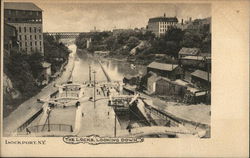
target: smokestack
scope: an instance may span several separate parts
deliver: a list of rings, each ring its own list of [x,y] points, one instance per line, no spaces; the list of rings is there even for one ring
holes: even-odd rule
[[[181,25],[185,24],[184,23],[183,19],[181,19]]]
[[[164,12],[164,17],[166,17],[166,14]]]

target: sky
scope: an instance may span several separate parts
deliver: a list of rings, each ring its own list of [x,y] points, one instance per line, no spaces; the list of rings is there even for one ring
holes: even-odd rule
[[[34,3],[43,10],[43,32],[87,32],[94,29],[94,27],[99,30],[111,30],[115,28],[136,28],[146,27],[149,18],[160,16],[163,16],[164,12],[167,16],[176,16],[180,22],[182,19],[187,20],[190,16],[193,19],[211,17],[211,5],[204,3],[197,4],[193,3],[186,4],[178,3],[135,3],[128,3],[114,2],[116,3],[94,2],[78,1],[78,3],[74,2],[70,2],[62,1],[65,3],[59,3],[55,1],[39,1],[35,0]]]

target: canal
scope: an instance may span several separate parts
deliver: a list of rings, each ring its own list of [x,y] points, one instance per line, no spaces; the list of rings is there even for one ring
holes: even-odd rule
[[[75,64],[74,69],[72,74],[72,78],[73,82],[84,83],[82,82],[89,81],[89,65],[91,65],[91,72],[96,71],[96,81],[107,81],[107,79],[103,72],[100,65],[95,57],[86,54],[84,55],[79,55],[76,51],[77,49],[75,45],[68,45],[69,49],[74,53],[71,54],[75,54]],[[136,69],[132,69],[130,63],[123,61],[122,62],[117,60],[110,59],[104,58],[106,59],[99,58],[105,70],[110,77],[112,81],[122,81],[124,77],[128,75],[130,76],[134,76],[141,75],[145,74],[146,70],[145,66],[140,65],[136,65]],[[128,124],[135,124],[141,126],[145,126],[145,119],[141,118],[141,117],[138,113],[138,111],[132,110],[127,114],[123,114],[117,113],[118,118],[120,125],[123,129],[127,128]],[[92,72],[91,75],[92,81],[94,76]]]

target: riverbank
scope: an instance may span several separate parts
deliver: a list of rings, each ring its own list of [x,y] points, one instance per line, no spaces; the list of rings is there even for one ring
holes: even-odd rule
[[[73,68],[74,70],[75,51],[69,55],[68,63],[65,68],[65,70],[61,76],[50,83],[45,87],[37,94],[24,102],[20,105],[19,105],[17,109],[13,111],[10,115],[3,119],[3,132],[4,136],[11,136],[9,135],[24,123],[31,117],[35,114],[42,108],[42,104],[37,102],[37,99],[41,98],[45,99],[49,97],[51,93],[57,91],[57,87],[54,87],[54,84],[60,84],[69,80],[72,74]]]

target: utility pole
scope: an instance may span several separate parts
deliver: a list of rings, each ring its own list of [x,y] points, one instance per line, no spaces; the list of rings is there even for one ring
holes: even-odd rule
[[[89,81],[91,84],[91,65],[89,63]]]
[[[96,100],[96,82],[95,77],[96,71],[93,71],[94,75],[94,99],[93,97],[94,101],[94,109],[96,106],[96,102],[95,104]]]
[[[114,116],[115,114],[114,123],[114,137],[116,137],[116,108],[117,106],[115,104]]]

